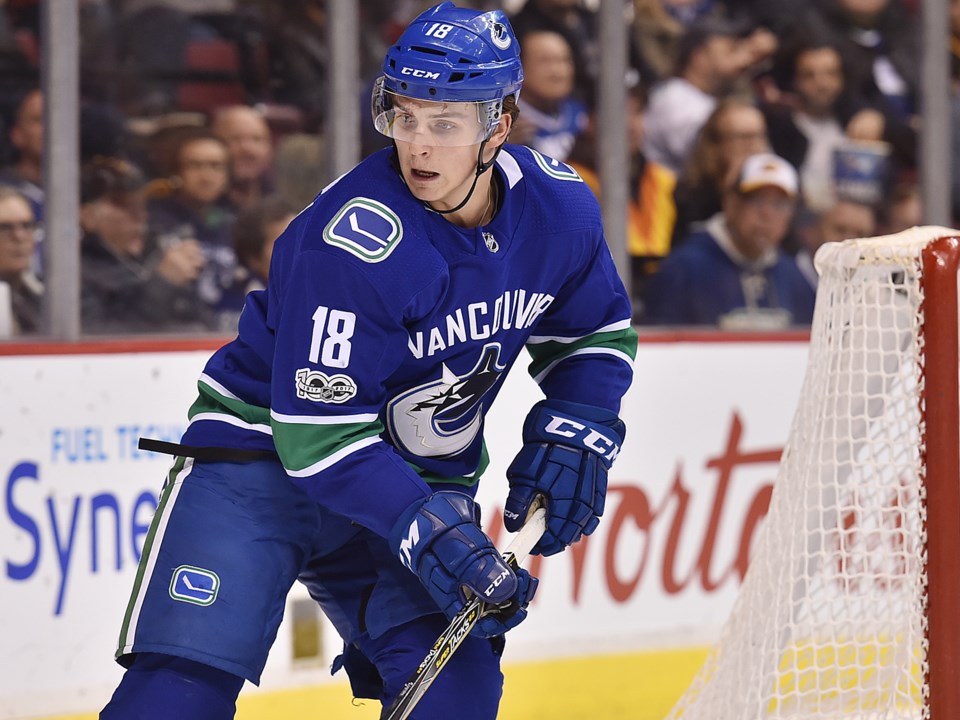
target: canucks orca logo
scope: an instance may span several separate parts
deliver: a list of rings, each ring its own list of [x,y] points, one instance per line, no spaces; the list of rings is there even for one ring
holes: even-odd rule
[[[499,343],[491,343],[484,346],[478,361],[472,370],[463,376],[458,376],[444,365],[441,378],[413,389],[391,400],[387,409],[387,420],[389,432],[397,444],[410,453],[424,457],[436,457],[453,455],[466,449],[478,435],[483,423],[482,402],[487,392],[496,385],[506,368],[499,361],[501,350]]]
[[[389,207],[369,198],[358,197],[353,199],[341,208],[324,229],[323,238],[326,243],[339,247],[369,263],[377,263],[387,258],[399,243],[403,235],[401,220]]]
[[[493,43],[498,49],[505,50],[511,45],[511,38],[505,25],[499,22],[495,22],[490,26],[491,34],[491,39]]]

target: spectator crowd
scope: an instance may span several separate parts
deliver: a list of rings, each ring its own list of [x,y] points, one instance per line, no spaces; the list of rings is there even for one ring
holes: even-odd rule
[[[631,257],[636,322],[654,325],[710,325],[723,328],[780,328],[810,323],[817,279],[811,258],[821,243],[897,231],[923,222],[918,181],[919,0],[624,0],[629,45],[627,74],[629,205],[624,242]],[[326,0],[81,0],[81,210],[81,319],[84,334],[234,332],[246,292],[266,284],[270,248],[288,221],[331,179],[325,166],[324,131],[331,114]],[[0,1],[0,336],[42,332],[43,243],[58,241],[43,235],[43,94],[39,87],[41,26],[38,0]],[[529,0],[460,2],[464,6],[506,9],[519,39],[526,77],[512,139],[572,166],[599,196],[596,94],[600,54],[596,0]],[[434,2],[361,0],[360,103],[366,104],[379,59],[407,22]],[[960,0],[951,0],[953,78],[960,81]],[[960,153],[960,91],[954,96],[955,146],[944,151],[945,162]],[[363,154],[384,146],[364,115]],[[960,220],[960,180],[954,180],[954,216]]]

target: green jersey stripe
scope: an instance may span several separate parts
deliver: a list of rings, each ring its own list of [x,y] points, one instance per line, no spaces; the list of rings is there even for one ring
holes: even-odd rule
[[[249,404],[230,394],[225,394],[212,385],[207,383],[202,376],[198,383],[199,395],[188,411],[188,419],[193,420],[196,415],[208,413],[234,415],[250,425],[270,426],[270,418],[268,409]]]
[[[574,355],[593,354],[605,354],[621,356],[629,365],[635,360],[637,349],[637,331],[629,325],[621,329],[605,332],[600,332],[581,338],[574,342],[547,340],[538,344],[528,344],[527,348],[533,359],[528,369],[530,374],[538,381],[547,375],[559,362]]]
[[[273,426],[274,444],[288,474],[298,477],[303,477],[311,475],[334,464],[348,455],[379,440],[383,427],[380,421],[327,425],[318,425],[311,423],[286,423],[274,419]]]

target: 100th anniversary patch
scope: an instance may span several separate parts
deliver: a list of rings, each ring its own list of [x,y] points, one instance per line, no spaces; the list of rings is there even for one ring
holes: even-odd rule
[[[348,376],[341,374],[329,376],[322,372],[309,369],[299,369],[296,374],[296,393],[298,398],[317,402],[338,404],[346,402],[355,396],[357,392],[357,387],[354,381]]]

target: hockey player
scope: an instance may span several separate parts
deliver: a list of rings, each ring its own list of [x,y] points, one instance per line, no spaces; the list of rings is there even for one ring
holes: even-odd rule
[[[546,497],[549,527],[534,551],[551,556],[595,530],[603,510],[607,472],[624,439],[619,403],[631,380],[636,343],[630,304],[606,246],[596,200],[572,169],[524,147],[505,144],[514,120],[522,72],[516,39],[502,11],[480,13],[443,2],[417,17],[387,54],[371,100],[375,126],[394,141],[324,190],[276,242],[267,289],[248,295],[236,339],[213,354],[199,380],[199,393],[169,475],[146,542],[116,654],[127,670],[101,718],[231,719],[243,680],[258,683],[292,583],[303,582],[342,636],[345,647],[334,668],[345,667],[355,695],[389,703],[471,592],[503,608],[480,621],[410,717],[488,720],[496,716],[503,683],[499,666],[504,634],[523,620],[537,583],[525,570],[510,571],[480,527],[474,493],[488,460],[483,438],[484,415],[524,346],[532,357],[531,372],[545,394],[524,422],[522,448],[510,467],[504,525],[518,530],[537,495]]]

